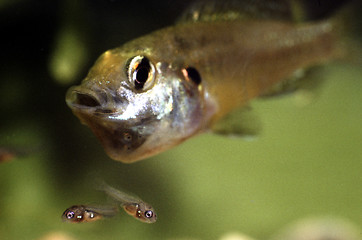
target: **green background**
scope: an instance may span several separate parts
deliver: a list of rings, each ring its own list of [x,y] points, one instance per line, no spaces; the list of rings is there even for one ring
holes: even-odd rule
[[[278,98],[254,101],[252,105],[256,116],[261,120],[263,130],[259,137],[252,141],[207,134],[200,135],[171,150],[146,160],[129,165],[116,162],[108,158],[100,145],[89,129],[82,125],[65,105],[64,96],[66,89],[71,85],[79,82],[100,53],[135,37],[172,23],[180,10],[186,3],[176,2],[142,3],[142,9],[135,3],[123,6],[121,1],[94,1],[89,5],[79,1],[77,6],[63,1],[24,1],[12,2],[2,1],[0,5],[1,17],[1,27],[4,33],[3,55],[0,68],[0,145],[13,148],[26,155],[0,164],[0,239],[38,239],[48,233],[60,232],[77,239],[217,239],[226,233],[235,231],[244,233],[258,239],[268,239],[288,223],[310,216],[334,216],[348,219],[358,225],[362,226],[362,123],[362,69],[358,64],[332,63],[326,67],[324,74],[326,81],[310,100],[308,93],[300,93]],[[61,213],[73,204],[101,204],[110,201],[102,193],[95,190],[92,180],[98,176],[112,185],[134,193],[153,205],[159,215],[156,224],[144,224],[135,220],[123,212],[114,218],[86,224],[68,224],[61,221]],[[63,58],[65,62],[75,61],[72,74],[66,75],[52,70],[56,58]],[[11,35],[9,31],[15,28],[18,34]]]

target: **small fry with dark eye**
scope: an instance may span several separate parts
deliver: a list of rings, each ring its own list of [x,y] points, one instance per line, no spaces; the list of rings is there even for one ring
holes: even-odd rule
[[[16,154],[13,152],[4,148],[0,148],[0,163],[5,162],[6,162],[10,161],[16,157]]]
[[[65,210],[62,216],[63,221],[74,223],[91,222],[99,220],[106,217],[112,217],[117,214],[118,210],[118,208],[117,207],[107,206],[101,206],[97,207],[82,205],[75,205]]]
[[[36,147],[18,146],[0,146],[0,163],[12,161],[13,159],[18,158],[26,157],[32,154],[36,151],[37,151]]]
[[[156,222],[157,218],[157,216],[152,206],[149,204],[143,201],[137,197],[132,196],[118,190],[104,183],[100,186],[100,190],[104,191],[104,192],[115,200],[120,203],[120,205],[125,211],[127,213],[135,218],[140,221],[147,223],[152,223]]]

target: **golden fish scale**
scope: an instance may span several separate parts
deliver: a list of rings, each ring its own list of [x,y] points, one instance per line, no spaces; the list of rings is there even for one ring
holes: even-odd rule
[[[178,25],[157,31],[153,34],[135,40],[120,49],[135,48],[143,44],[150,47],[150,57],[156,62],[160,61],[173,63],[177,70],[185,66],[194,66],[200,73],[204,89],[216,100],[219,109],[210,122],[213,123],[236,107],[244,105],[251,99],[256,97],[269,89],[272,85],[281,81],[292,75],[294,71],[324,62],[339,56],[340,52],[337,45],[336,34],[331,23],[327,21],[307,24],[296,24],[291,22],[267,21],[238,21],[222,22],[201,22]]]

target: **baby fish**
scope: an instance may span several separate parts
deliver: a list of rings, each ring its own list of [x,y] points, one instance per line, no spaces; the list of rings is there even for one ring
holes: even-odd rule
[[[156,222],[157,218],[156,214],[152,206],[149,204],[136,197],[132,196],[131,196],[112,187],[104,183],[103,183],[100,189],[115,200],[120,203],[121,207],[130,215],[139,220],[146,223],[152,223]]]
[[[12,161],[13,159],[22,158],[30,156],[39,150],[39,148],[35,146],[30,147],[28,146],[0,146],[0,163]]]
[[[83,205],[75,205],[71,207],[67,209],[66,209],[62,216],[63,221],[74,223],[91,222],[96,221],[105,217],[113,217],[118,211],[119,210],[115,207],[111,207],[105,206],[95,207]]]
[[[0,163],[11,161],[12,159],[16,158],[16,155],[14,151],[8,150],[10,149],[0,147]]]
[[[293,22],[291,1],[270,0],[266,1],[204,1],[205,5],[190,9],[177,24],[154,32],[129,42],[120,47],[107,51],[100,56],[81,84],[70,88],[66,96],[66,102],[81,122],[91,128],[111,158],[126,163],[132,163],[165,151],[198,134],[208,131],[238,135],[248,135],[248,122],[239,117],[235,126],[227,123],[239,109],[247,109],[249,101],[260,96],[277,95],[290,90],[289,81],[300,77],[305,69],[338,58],[342,55],[340,28],[334,19],[302,23]],[[231,7],[227,7],[227,2],[232,2]]]

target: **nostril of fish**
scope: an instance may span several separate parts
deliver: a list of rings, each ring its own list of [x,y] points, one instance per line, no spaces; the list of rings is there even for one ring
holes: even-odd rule
[[[101,105],[98,100],[94,98],[94,97],[87,94],[80,93],[76,93],[76,98],[75,103],[79,105],[90,107],[97,107],[101,106]]]

